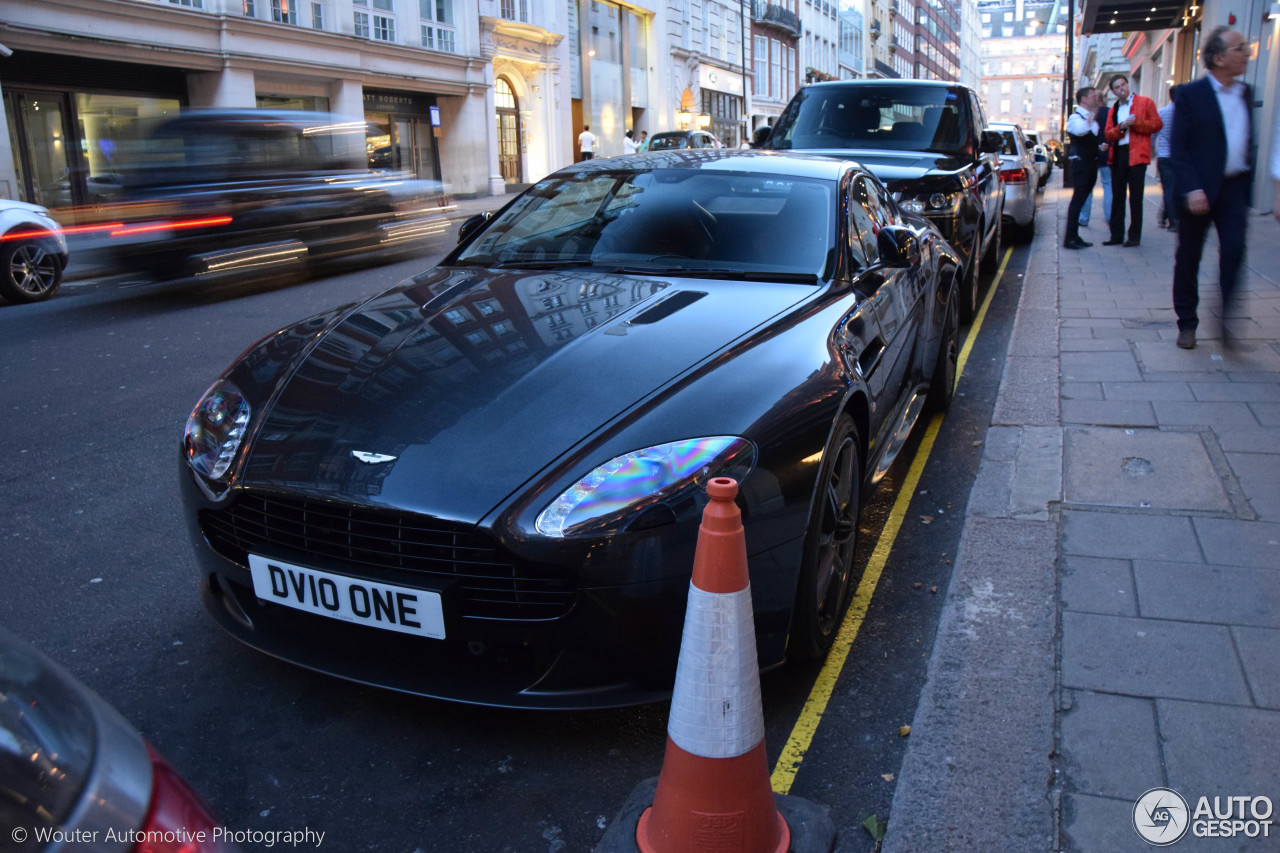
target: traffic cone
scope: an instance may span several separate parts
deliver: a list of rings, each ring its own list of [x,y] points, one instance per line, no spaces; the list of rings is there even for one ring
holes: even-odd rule
[[[634,839],[641,853],[694,853],[698,851],[740,851],[744,853],[786,853],[791,844],[791,830],[776,806],[767,765],[762,704],[744,534],[740,512],[734,501],[738,486],[732,478],[714,478],[707,486],[710,502],[705,508],[695,552],[694,567],[670,713],[664,760],[651,806],[641,814]]]

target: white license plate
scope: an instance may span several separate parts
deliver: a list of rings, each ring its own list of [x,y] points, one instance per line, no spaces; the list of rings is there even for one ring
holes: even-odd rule
[[[441,596],[435,592],[379,583],[316,570],[254,555],[248,555],[255,593],[259,598],[313,614],[377,628],[443,640],[445,633]]]

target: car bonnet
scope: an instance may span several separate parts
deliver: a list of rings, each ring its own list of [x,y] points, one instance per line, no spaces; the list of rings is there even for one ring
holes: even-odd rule
[[[389,505],[459,521],[476,522],[552,462],[673,380],[816,292],[816,286],[610,275],[597,270],[514,272],[456,268],[435,270],[360,307],[333,328],[308,354],[265,412],[239,480],[243,485],[292,491],[374,505]],[[688,434],[665,436],[664,441],[697,436],[700,425],[688,424]]]

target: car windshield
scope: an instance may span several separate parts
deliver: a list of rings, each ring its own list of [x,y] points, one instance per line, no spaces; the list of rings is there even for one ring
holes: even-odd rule
[[[975,143],[962,130],[969,125],[966,115],[967,101],[961,93],[947,88],[906,84],[899,86],[815,86],[798,92],[781,117],[768,145],[775,149],[817,149],[850,148],[935,152],[948,155],[966,154]]]
[[[551,268],[574,266],[601,266],[635,273],[678,274],[731,277],[824,277],[834,249],[834,183],[789,176],[656,168],[644,170],[588,171],[550,176],[537,184],[494,221],[456,260],[462,265]]]

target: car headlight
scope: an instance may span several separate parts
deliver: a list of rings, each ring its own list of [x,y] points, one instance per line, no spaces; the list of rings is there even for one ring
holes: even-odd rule
[[[571,487],[539,514],[535,526],[541,535],[557,538],[597,534],[605,530],[639,529],[677,520],[700,509],[706,497],[700,498],[707,481],[718,476],[744,477],[755,463],[755,448],[748,440],[730,436],[717,436],[671,442],[623,454],[597,467]]]
[[[244,437],[250,418],[250,407],[237,387],[230,382],[219,379],[207,390],[188,418],[184,432],[183,447],[189,465],[201,475],[211,480],[220,480],[225,476]]]
[[[900,207],[912,213],[927,215],[940,215],[957,213],[964,195],[962,190],[948,193],[937,192],[928,194],[902,194],[898,200]]]

